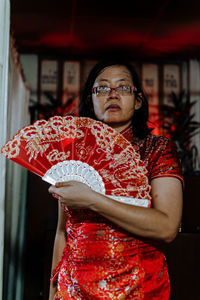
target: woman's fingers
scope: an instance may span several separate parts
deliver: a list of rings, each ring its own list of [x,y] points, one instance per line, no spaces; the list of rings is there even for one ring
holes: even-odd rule
[[[57,182],[55,183],[55,187],[59,188],[60,187],[70,186],[71,185],[73,181],[68,181],[66,182]]]
[[[60,187],[65,186],[67,182],[56,182],[55,185],[55,187]]]
[[[51,193],[53,194],[56,193],[56,187],[52,185],[51,185],[48,190],[50,194]]]
[[[62,198],[66,192],[66,189],[62,189],[65,188],[68,186],[69,186],[71,185],[67,182],[62,182],[60,183],[56,183],[55,186],[53,185],[50,186],[48,190],[49,192],[50,193],[51,193],[53,197],[59,200],[60,200],[61,196]]]
[[[89,186],[83,183],[75,181],[69,181],[67,182],[59,182],[54,185],[50,186],[48,190],[52,195],[62,203],[65,205],[69,206],[80,207],[87,207],[88,205],[88,196],[90,192],[91,194],[91,190]]]

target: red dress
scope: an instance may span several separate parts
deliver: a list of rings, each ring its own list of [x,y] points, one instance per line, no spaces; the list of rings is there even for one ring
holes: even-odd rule
[[[67,236],[67,243],[64,250],[62,258],[52,274],[52,280],[57,283],[57,291],[55,299],[61,299],[66,300],[71,299],[82,300],[115,299],[120,300],[124,299],[145,300],[169,300],[170,288],[166,259],[159,246],[158,242],[142,238],[138,238],[131,233],[126,231],[94,211],[81,209],[73,209],[65,207],[65,212],[67,216],[66,230]],[[183,181],[180,165],[176,150],[175,144],[171,141],[163,137],[154,136],[150,134],[143,140],[133,137],[131,128],[130,127],[120,133],[132,143],[135,149],[140,155],[141,159],[148,171],[149,183],[153,178],[162,177],[175,177]]]

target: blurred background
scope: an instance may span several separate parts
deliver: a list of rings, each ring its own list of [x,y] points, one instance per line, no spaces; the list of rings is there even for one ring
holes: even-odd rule
[[[176,142],[182,163],[185,182],[183,215],[179,235],[170,245],[163,245],[168,261],[172,289],[171,300],[199,299],[200,245],[200,203],[199,199],[200,173],[200,6],[199,0],[127,1],[118,1],[64,0],[50,1],[0,0],[0,147],[24,126],[38,119],[46,119],[55,115],[78,115],[78,104],[87,75],[95,63],[101,58],[126,57],[135,66],[149,101],[150,111],[149,124],[153,129],[154,134],[167,136]],[[47,300],[48,296],[52,251],[57,219],[57,202],[48,193],[48,185],[35,175],[0,156],[0,228],[1,236],[0,269],[2,280],[0,284],[0,298],[6,300]]]

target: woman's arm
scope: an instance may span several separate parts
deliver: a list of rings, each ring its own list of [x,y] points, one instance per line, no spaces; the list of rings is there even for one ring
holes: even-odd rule
[[[69,182],[56,184],[56,187],[50,187],[49,192],[59,195],[59,201],[68,206],[89,208],[99,213],[128,231],[136,235],[143,237],[161,240],[168,242],[172,241],[175,237],[177,233],[181,219],[182,211],[182,184],[178,179],[171,177],[164,177],[153,179],[151,183],[152,189],[152,208],[147,208],[135,206],[118,202],[96,192],[90,189],[89,187],[82,183],[73,181]]]
[[[54,269],[60,260],[62,256],[63,251],[66,244],[66,231],[65,227],[66,223],[66,217],[64,212],[59,202],[58,215],[58,221],[56,233],[55,237],[53,253],[52,264],[52,270]],[[50,282],[49,300],[53,300],[57,289],[57,287]]]
[[[121,203],[112,203],[112,201],[106,197],[102,200],[100,196],[97,202],[96,200],[92,207],[93,209],[128,231],[133,233],[139,236],[161,240],[167,242],[171,242],[176,237],[180,223],[182,214],[182,184],[178,179],[169,177],[165,177],[152,180],[152,208],[148,208],[133,206]]]

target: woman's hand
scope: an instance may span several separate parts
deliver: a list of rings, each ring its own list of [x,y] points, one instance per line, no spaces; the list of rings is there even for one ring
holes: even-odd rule
[[[182,186],[179,179],[171,177],[162,177],[160,178],[156,178],[151,181],[152,191],[152,208],[140,207],[118,202],[108,197],[94,191],[84,184],[79,182],[73,181],[61,183],[57,183],[56,186],[52,186],[49,188],[49,192],[57,195],[60,202],[67,206],[70,206],[76,208],[88,208],[102,215],[114,223],[126,230],[136,235],[147,238],[151,238],[165,241],[166,242],[171,242],[175,237],[178,231],[182,213]]]
[[[68,206],[68,207],[81,208],[89,208],[92,203],[91,199],[94,197],[91,197],[93,193],[95,193],[89,186],[83,183],[76,181],[69,181],[67,182],[59,182],[55,184],[55,186],[52,185],[49,189],[49,193],[54,194],[54,197],[58,199],[62,204]]]

